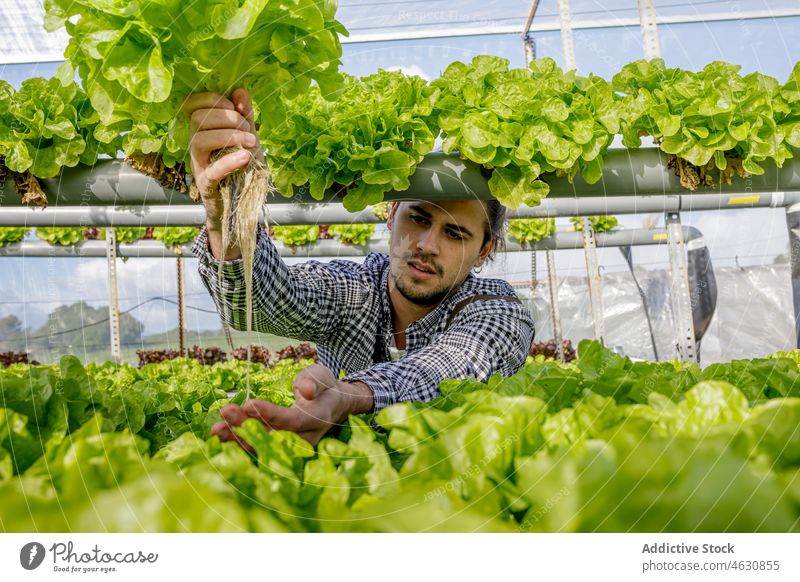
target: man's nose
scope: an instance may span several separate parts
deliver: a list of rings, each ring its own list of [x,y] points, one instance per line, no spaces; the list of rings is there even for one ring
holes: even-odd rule
[[[417,242],[417,249],[425,254],[438,255],[439,251],[439,242],[437,234],[433,229],[426,229],[420,236]]]

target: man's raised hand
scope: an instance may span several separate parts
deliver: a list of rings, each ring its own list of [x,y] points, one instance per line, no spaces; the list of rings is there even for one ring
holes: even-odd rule
[[[224,177],[237,170],[245,168],[252,157],[264,162],[264,155],[257,138],[252,102],[247,90],[237,88],[232,94],[230,100],[216,93],[195,93],[186,98],[181,108],[190,120],[190,135],[189,146],[193,183],[201,197],[205,208],[212,252],[218,259],[221,236],[216,236],[221,230],[223,205],[217,186]],[[212,154],[217,151],[240,145],[243,149],[229,153],[212,162]],[[238,249],[233,249],[225,259],[238,258]]]

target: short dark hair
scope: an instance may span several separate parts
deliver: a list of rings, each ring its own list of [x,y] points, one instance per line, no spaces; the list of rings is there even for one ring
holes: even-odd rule
[[[494,247],[488,257],[489,261],[493,260],[495,254],[498,250],[502,251],[505,247],[505,231],[507,212],[507,208],[495,199],[485,200],[486,214],[485,232],[482,247],[491,241],[494,241]]]

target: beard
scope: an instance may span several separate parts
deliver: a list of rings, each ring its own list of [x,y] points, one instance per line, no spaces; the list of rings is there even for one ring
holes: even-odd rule
[[[404,282],[396,275],[392,274],[395,287],[404,298],[413,304],[425,307],[437,305],[447,298],[451,293],[452,289],[448,288],[423,291],[416,290],[411,286],[406,286]]]
[[[450,296],[460,287],[460,283],[444,284],[440,287],[431,289],[417,288],[412,281],[403,279],[400,269],[394,268],[413,260],[417,260],[429,265],[441,279],[444,275],[444,269],[434,258],[424,253],[404,252],[391,256],[390,275],[395,287],[402,297],[413,304],[422,307],[432,307],[438,305]]]

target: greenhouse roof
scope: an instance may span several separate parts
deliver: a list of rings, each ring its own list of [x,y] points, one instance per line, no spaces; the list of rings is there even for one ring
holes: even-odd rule
[[[461,0],[457,3],[447,0],[340,0],[337,17],[349,30],[350,36],[344,43],[435,37],[517,33],[522,32],[531,4],[531,0]],[[42,0],[4,0],[0,5],[0,64],[60,61],[68,39],[66,32],[62,29],[54,33],[47,33],[42,26],[44,12]],[[656,2],[658,20],[663,23],[702,22],[717,20],[743,20],[755,18],[775,18],[800,15],[797,0],[764,0],[749,2],[745,11],[733,0],[662,0]],[[633,0],[571,0],[573,26],[577,28],[597,28],[623,26],[639,26],[637,2]],[[557,3],[553,0],[541,0],[537,10],[532,30],[560,30]]]

